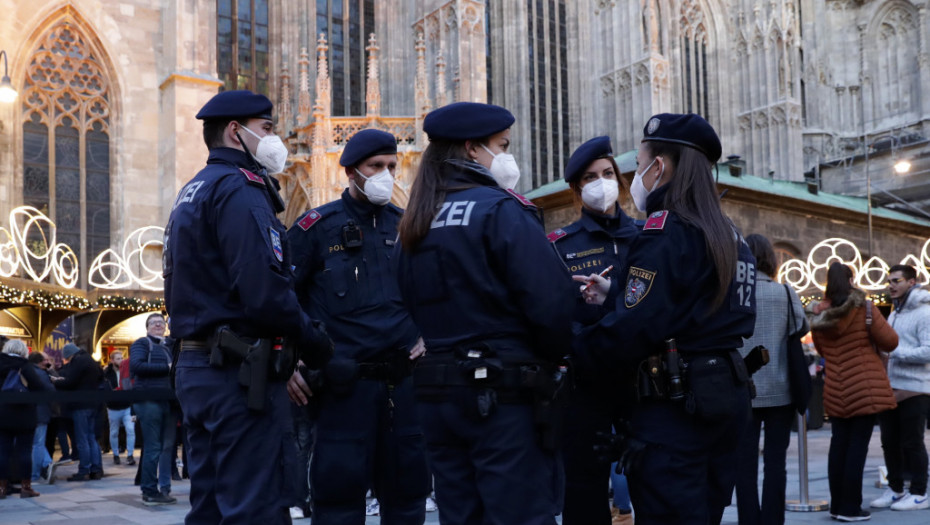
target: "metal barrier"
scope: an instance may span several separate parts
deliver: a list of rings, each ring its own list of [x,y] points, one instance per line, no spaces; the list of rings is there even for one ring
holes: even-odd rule
[[[824,500],[809,501],[808,459],[807,444],[807,434],[806,417],[802,414],[797,415],[798,439],[799,491],[800,500],[787,500],[785,507],[786,511],[801,512],[816,512],[828,510],[829,506],[828,502]]]

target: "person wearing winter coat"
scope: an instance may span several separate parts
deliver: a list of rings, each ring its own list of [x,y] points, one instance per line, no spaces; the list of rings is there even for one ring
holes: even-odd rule
[[[853,287],[853,275],[849,266],[836,262],[829,267],[824,301],[810,304],[812,337],[816,348],[826,361],[826,376],[824,392],[824,407],[831,420],[832,433],[828,458],[828,475],[831,495],[830,516],[842,522],[864,521],[870,518],[869,511],[862,509],[862,478],[869,442],[879,413],[895,408],[896,404],[879,352],[892,352],[898,344],[898,336],[879,311],[866,298],[864,292]],[[866,323],[871,315],[871,327]]]
[[[35,497],[41,495],[32,489],[31,483],[33,438],[37,424],[37,412],[35,404],[0,404],[0,499],[5,499],[10,490],[9,481],[13,461],[18,462],[18,471],[21,477],[20,498]],[[28,349],[23,341],[11,338],[4,343],[0,355],[0,382],[6,383],[6,379],[10,380],[13,390],[26,390],[30,391],[51,390],[51,386],[42,382],[37,369],[27,361]],[[21,388],[16,383],[21,383]]]
[[[870,503],[873,508],[889,507],[893,510],[917,510],[930,508],[927,493],[928,454],[924,442],[924,432],[927,422],[927,413],[930,408],[930,292],[919,287],[915,269],[907,265],[896,265],[889,268],[888,285],[894,308],[888,320],[899,336],[897,348],[888,356],[887,371],[898,407],[879,416],[882,446],[888,473],[888,488],[882,496]],[[904,488],[904,470],[909,470],[912,476],[909,491]]]
[[[103,473],[101,451],[95,435],[98,407],[98,403],[81,402],[69,404],[74,424],[76,446],[80,460],[77,473],[66,479],[73,482],[102,479]],[[103,377],[103,370],[90,354],[72,343],[67,343],[61,351],[65,364],[60,370],[60,378],[54,379],[54,386],[59,390],[91,391],[98,390]]]

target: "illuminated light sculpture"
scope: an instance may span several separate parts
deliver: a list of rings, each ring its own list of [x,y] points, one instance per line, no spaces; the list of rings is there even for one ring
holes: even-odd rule
[[[133,231],[124,242],[121,255],[111,248],[100,253],[91,264],[88,280],[91,285],[104,289],[125,289],[137,285],[147,290],[160,291],[164,290],[161,263],[161,252],[163,248],[164,229],[156,226],[147,226]],[[147,263],[145,255],[147,250],[158,250],[158,266]]]
[[[10,212],[10,231],[0,227],[0,277],[11,277],[21,270],[35,281],[40,282],[51,276],[57,284],[65,288],[74,288],[77,283],[79,273],[77,257],[71,248],[65,244],[56,242],[56,228],[54,223],[40,211],[30,206],[20,206]]]

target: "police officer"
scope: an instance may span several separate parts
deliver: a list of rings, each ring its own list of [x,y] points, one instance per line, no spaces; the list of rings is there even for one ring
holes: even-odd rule
[[[620,172],[615,162],[609,137],[601,135],[586,142],[577,148],[570,158],[565,170],[565,178],[576,197],[582,204],[580,220],[552,232],[548,236],[572,273],[601,273],[610,268],[610,272],[604,275],[617,279],[626,261],[629,246],[638,231],[632,219],[624,213],[618,203],[620,191]],[[572,355],[574,386],[566,416],[563,452],[566,486],[563,524],[610,524],[611,516],[605,495],[608,491],[609,464],[598,460],[594,453],[595,435],[599,432],[610,433],[613,422],[625,415],[620,409],[628,407],[632,397],[629,391],[630,381],[609,381],[584,348],[580,348]],[[586,303],[580,291],[576,290],[574,321],[578,327],[596,322],[604,314],[603,307]]]
[[[625,462],[637,524],[669,523],[690,524],[719,523],[734,487],[737,443],[750,408],[746,369],[736,349],[753,332],[755,315],[755,267],[751,252],[720,208],[710,167],[721,156],[721,145],[713,128],[697,114],[659,114],[649,119],[637,158],[639,168],[630,187],[636,207],[649,213],[647,221],[632,245],[622,278],[608,281],[595,275],[574,277],[581,282],[596,282],[584,294],[587,301],[606,304],[613,311],[581,333],[574,348],[595,351],[602,366],[618,372],[629,366],[636,366],[638,403],[632,414],[632,436],[627,440]]]
[[[396,138],[389,133],[371,128],[356,133],[347,143],[339,161],[350,184],[339,199],[305,213],[287,233],[293,248],[297,291],[302,306],[308,314],[323,321],[335,344],[335,357],[324,367],[321,391],[314,393],[299,374],[295,374],[288,385],[293,399],[304,405],[307,396],[317,394],[316,437],[310,470],[314,525],[365,523],[365,492],[373,486],[379,502],[382,524],[422,524],[425,519],[425,499],[430,490],[421,430],[417,420],[411,376],[412,361],[425,351],[416,327],[401,302],[392,257],[402,210],[391,203],[397,159]]]
[[[400,225],[399,276],[402,296],[429,349],[413,373],[442,524],[524,523],[553,524],[560,507],[561,477],[556,459],[559,410],[556,405],[561,382],[555,365],[569,346],[573,282],[545,236],[533,203],[512,191],[521,173],[509,150],[514,115],[499,106],[461,101],[432,111],[423,123],[430,142],[423,154],[409,203]]]
[[[182,339],[176,377],[177,395],[182,408],[190,442],[189,460],[191,512],[186,516],[186,524],[247,523],[290,523],[288,508],[292,498],[285,490],[283,460],[295,454],[286,452],[285,427],[291,424],[285,381],[291,370],[268,375],[252,372],[274,367],[256,357],[270,355],[270,338],[283,335],[295,339],[305,351],[326,348],[328,340],[302,311],[294,292],[285,230],[275,216],[281,201],[266,171],[274,173],[281,171],[288,152],[273,130],[272,104],[267,97],[247,91],[225,91],[210,99],[195,117],[204,121],[203,136],[210,153],[206,167],[181,189],[174,204],[164,238],[165,301],[173,337]],[[248,390],[239,385],[247,378]]]

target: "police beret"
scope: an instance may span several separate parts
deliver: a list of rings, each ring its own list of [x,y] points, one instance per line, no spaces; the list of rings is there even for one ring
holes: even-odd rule
[[[248,90],[222,91],[211,98],[201,109],[197,114],[196,118],[202,120],[248,118],[262,118],[271,119],[273,104],[266,96],[254,93]]]
[[[396,138],[390,133],[375,129],[364,129],[354,134],[345,145],[344,149],[339,161],[340,165],[344,167],[357,165],[364,160],[375,155],[388,154],[397,154],[397,148]]]
[[[489,104],[469,102],[458,102],[435,109],[424,118],[423,128],[430,139],[465,140],[484,138],[510,128],[516,120],[513,114],[505,108]]]
[[[579,178],[593,161],[602,158],[612,158],[613,154],[609,136],[599,136],[587,141],[577,148],[572,154],[565,169],[564,180],[569,183],[573,182]]]
[[[644,127],[644,133],[643,142],[652,141],[675,143],[684,145],[699,150],[713,163],[717,162],[720,158],[722,153],[722,147],[717,134],[708,122],[700,116],[695,114],[673,114],[666,113],[653,116]]]

